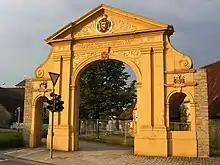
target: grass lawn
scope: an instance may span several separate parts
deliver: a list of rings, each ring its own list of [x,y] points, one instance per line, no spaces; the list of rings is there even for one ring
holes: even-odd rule
[[[16,147],[20,147],[23,146],[23,142],[22,133],[14,132],[0,132],[0,149],[4,149]]]
[[[89,135],[87,136],[80,136],[79,139],[84,140],[91,141],[100,142],[108,144],[120,145],[124,145],[133,146],[134,140],[134,138],[130,136],[129,135],[126,139],[126,143],[124,143],[124,138],[125,140],[124,136],[120,135],[100,135],[98,140],[95,135]]]

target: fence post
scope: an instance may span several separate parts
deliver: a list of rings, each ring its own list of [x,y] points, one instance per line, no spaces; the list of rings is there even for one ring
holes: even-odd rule
[[[125,120],[125,123],[124,132],[125,130],[124,135],[124,142],[126,145],[127,141],[127,122]]]
[[[87,128],[88,124],[87,126],[88,122],[87,124],[88,121],[86,119],[85,128],[85,133],[87,137],[88,132]]]
[[[97,130],[97,139],[99,139],[99,119],[97,119],[97,128],[96,126]]]

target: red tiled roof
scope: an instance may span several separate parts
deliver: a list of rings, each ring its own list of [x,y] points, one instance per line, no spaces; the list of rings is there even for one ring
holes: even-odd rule
[[[214,102],[219,101],[220,103],[220,61],[217,61],[217,62],[201,67],[201,69],[206,69],[207,71],[207,76],[208,92],[208,98],[209,108]]]

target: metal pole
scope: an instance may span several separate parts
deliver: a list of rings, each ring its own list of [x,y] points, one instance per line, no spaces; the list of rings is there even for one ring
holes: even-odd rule
[[[88,123],[87,124],[88,121],[86,119],[86,137],[88,133],[87,127]]]
[[[124,132],[125,130],[124,135],[124,144],[128,143],[127,142],[127,122],[125,120],[125,125]]]
[[[18,131],[19,133],[20,123],[20,107],[16,110],[18,110]]]
[[[52,113],[51,128],[51,137],[50,152],[50,157],[52,160],[53,152],[53,138],[54,134],[53,130],[54,124],[54,118],[55,104],[55,90],[53,85],[53,95],[54,93],[53,98],[53,108]]]
[[[99,139],[99,119],[97,119],[97,128],[96,126],[97,130],[97,139]]]

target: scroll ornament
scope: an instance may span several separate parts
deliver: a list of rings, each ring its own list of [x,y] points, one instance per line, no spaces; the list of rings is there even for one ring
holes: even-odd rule
[[[181,60],[179,60],[179,65],[181,69],[191,69],[192,67],[192,62],[191,58],[187,56],[183,56]]]
[[[44,75],[44,71],[40,69],[38,71],[37,69],[36,76],[38,78],[42,78]]]

